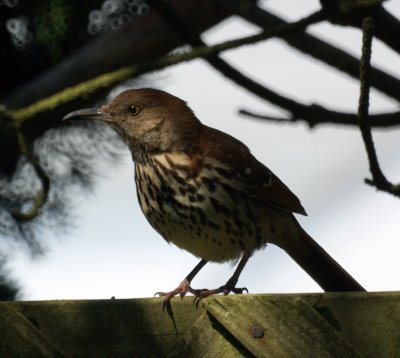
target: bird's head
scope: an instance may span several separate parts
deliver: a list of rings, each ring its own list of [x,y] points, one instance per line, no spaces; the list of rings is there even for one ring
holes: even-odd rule
[[[142,150],[151,153],[170,151],[187,151],[192,146],[202,125],[184,101],[170,94],[160,90],[144,88],[146,89],[130,89],[119,94],[109,103],[97,108],[83,109],[72,112],[65,116],[64,120],[75,118],[79,119],[96,119],[110,124],[121,136],[131,149],[133,156]]]

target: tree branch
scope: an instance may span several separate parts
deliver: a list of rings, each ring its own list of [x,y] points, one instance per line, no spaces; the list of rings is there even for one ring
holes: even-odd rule
[[[385,9],[382,5],[383,0],[360,0],[356,1],[340,0],[320,0],[320,1],[328,20],[332,23],[344,26],[351,26],[362,29],[364,19],[367,17],[373,18],[375,23],[375,37],[379,39],[392,49],[398,53],[400,53],[400,42],[397,35],[400,31],[400,21],[388,12]]]
[[[117,31],[113,31],[98,37],[90,42],[79,51],[47,71],[41,74],[31,82],[25,84],[1,101],[10,108],[21,108],[76,84],[113,71],[133,63],[142,63],[150,61],[163,55],[183,44],[180,38],[163,23],[154,12],[150,11],[149,13],[133,22],[128,24]],[[218,4],[205,0],[171,0],[170,3],[177,13],[188,18],[195,33],[200,33],[233,14],[229,6],[230,0],[219,0]]]
[[[307,114],[308,106],[287,98],[263,86],[242,74],[242,73],[217,56],[213,55],[205,58],[208,63],[228,78],[252,93],[284,109],[289,111],[296,116],[301,117],[305,114]],[[193,34],[169,5],[168,3],[160,0],[153,0],[156,9],[169,25],[187,41],[194,46],[204,45],[204,43],[197,35]],[[321,13],[317,12],[307,17],[292,24],[303,24],[303,29],[310,24],[322,20]],[[289,23],[284,26],[289,26]],[[281,28],[281,24],[278,28]]]
[[[294,48],[313,57],[314,58],[358,80],[359,78],[359,59],[336,47],[321,40],[314,36],[304,32],[298,32],[289,34],[281,37],[285,42]],[[283,19],[260,8],[252,1],[242,1],[243,5],[236,8],[236,13],[244,19],[265,29],[288,23]],[[399,101],[400,101],[400,80],[383,71],[373,67],[372,66],[370,79],[372,86],[381,92]],[[400,30],[391,34],[394,38],[399,38],[393,34],[400,34]]]
[[[282,123],[294,123],[298,121],[303,121],[307,123],[311,129],[318,125],[327,124],[343,125],[352,126],[359,126],[358,115],[353,113],[348,113],[333,111],[316,104],[313,104],[308,106],[304,105],[304,109],[303,116],[296,116],[292,113],[291,117],[274,117],[255,113],[241,108],[237,113],[256,119],[264,120]],[[377,128],[386,128],[400,126],[400,111],[396,112],[388,113],[381,113],[369,116],[369,121],[371,126]]]
[[[108,88],[130,77],[157,70],[201,57],[206,58],[227,50],[233,49],[241,46],[258,42],[281,34],[291,32],[305,27],[321,18],[319,13],[315,13],[308,17],[292,23],[269,30],[263,31],[261,33],[233,40],[210,46],[201,46],[194,48],[190,52],[172,55],[163,56],[153,61],[136,65],[127,66],[112,72],[110,72],[68,88],[20,109],[9,109],[2,104],[0,114],[12,119],[20,126],[27,120],[34,117],[43,112],[52,110],[62,104],[67,103],[82,96],[91,94],[101,88]]]
[[[39,74],[38,77],[20,86],[0,101],[10,109],[19,109],[40,101],[77,84],[99,76],[103,74],[112,72],[131,64],[148,62],[165,54],[177,47],[183,45],[183,41],[160,20],[153,10],[149,13],[120,29],[95,38],[80,50],[45,72]],[[188,18],[194,32],[201,33],[232,14],[231,0],[171,0],[170,3],[179,14]],[[22,128],[28,143],[32,142],[47,130],[61,125],[60,118],[66,113],[75,109],[103,99],[107,92],[108,88],[100,88],[87,96],[72,99],[59,106],[51,111],[43,112],[33,121],[25,121]],[[8,130],[12,125],[11,120],[0,112],[0,174],[10,175],[14,172],[16,163],[20,153],[16,134]]]
[[[370,171],[372,175],[372,180],[368,179],[365,181],[369,184],[374,186],[379,190],[387,192],[399,197],[400,197],[400,185],[394,185],[389,182],[384,175],[379,165],[375,149],[368,117],[369,100],[370,80],[370,65],[372,41],[374,29],[374,20],[367,16],[363,21],[362,25],[363,31],[363,37],[362,54],[360,64],[360,92],[358,114],[359,124],[362,136],[368,156]]]

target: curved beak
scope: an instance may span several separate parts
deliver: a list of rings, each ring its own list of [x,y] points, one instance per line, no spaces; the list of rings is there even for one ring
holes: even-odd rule
[[[74,111],[70,113],[63,117],[62,121],[73,119],[96,119],[100,120],[105,121],[110,117],[107,113],[102,110],[102,107],[97,107],[99,108],[94,108],[82,109]]]

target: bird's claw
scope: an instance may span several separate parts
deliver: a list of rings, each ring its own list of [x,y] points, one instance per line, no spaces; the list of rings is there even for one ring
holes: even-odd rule
[[[187,293],[191,293],[195,296],[193,302],[197,307],[201,300],[212,295],[217,294],[221,294],[227,295],[231,292],[237,294],[250,293],[246,287],[240,288],[234,287],[232,284],[228,283],[216,289],[195,289],[191,288],[188,280],[184,279],[179,285],[178,287],[173,290],[168,292],[164,292],[160,291],[155,293],[154,296],[164,297],[163,304],[163,311],[170,304],[170,300],[175,296],[179,295],[182,299]]]
[[[178,295],[181,297],[181,301],[185,295],[189,292],[193,291],[188,280],[184,279],[178,286],[178,287],[173,290],[168,292],[164,292],[160,291],[155,293],[154,296],[164,297],[163,304],[163,309],[165,309],[170,302],[170,301],[174,296]]]
[[[216,289],[210,289],[212,290],[207,289],[191,290],[190,292],[195,295],[194,302],[193,302],[196,306],[197,307],[201,300],[215,294],[219,294],[221,293],[226,296],[227,295],[231,292],[235,293],[236,294],[243,294],[244,292],[249,293],[248,289],[246,287],[240,288],[232,287],[229,285],[223,285]]]
[[[247,288],[246,287],[240,288],[236,288],[236,287],[231,290],[231,292],[232,292],[236,294],[243,294],[245,291],[248,295],[249,292]],[[225,292],[224,290],[224,295],[226,295],[230,292],[225,293]]]

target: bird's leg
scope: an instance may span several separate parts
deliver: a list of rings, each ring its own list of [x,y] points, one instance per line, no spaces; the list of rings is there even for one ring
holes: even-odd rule
[[[188,292],[195,294],[193,292],[198,290],[193,290],[190,286],[190,284],[193,279],[203,267],[207,264],[206,260],[202,259],[195,267],[178,286],[178,287],[173,290],[169,292],[158,292],[154,295],[157,295],[165,297],[164,300],[164,306],[169,303],[169,302],[173,296],[175,296],[179,294],[182,299]]]
[[[245,253],[242,257],[232,277],[228,280],[226,284],[216,289],[208,290],[209,289],[193,290],[189,291],[194,294],[198,300],[212,295],[222,293],[226,295],[232,292],[239,294],[243,293],[245,290],[248,294],[248,288],[237,288],[236,285],[238,281],[240,275],[242,271],[250,257],[250,255]]]

